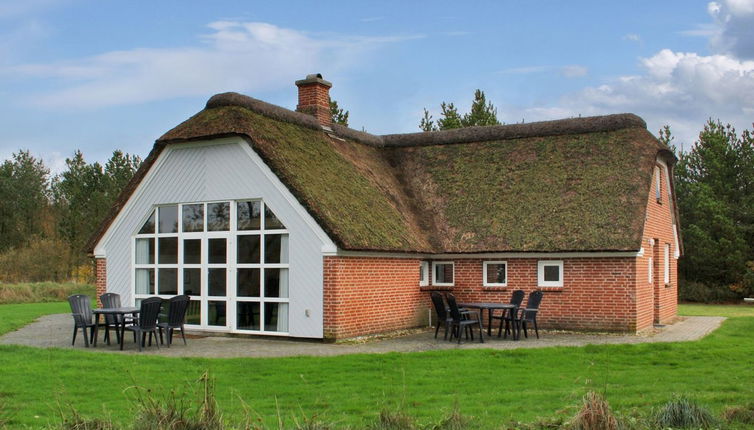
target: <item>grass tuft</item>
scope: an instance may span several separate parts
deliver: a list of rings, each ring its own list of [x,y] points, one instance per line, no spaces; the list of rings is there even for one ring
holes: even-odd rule
[[[734,406],[726,408],[723,412],[723,419],[728,422],[733,423],[754,424],[754,403],[750,403],[744,406]]]
[[[414,418],[401,411],[394,411],[384,408],[383,408],[375,422],[367,428],[373,430],[413,430],[418,429]]]
[[[583,404],[580,410],[572,420],[570,427],[575,430],[617,430],[619,427],[618,421],[613,414],[609,405],[605,399],[598,393],[591,391],[583,397]]]
[[[707,408],[684,396],[677,395],[659,409],[654,415],[654,421],[657,427],[662,428],[695,429],[707,429],[715,427],[718,423],[718,421]]]

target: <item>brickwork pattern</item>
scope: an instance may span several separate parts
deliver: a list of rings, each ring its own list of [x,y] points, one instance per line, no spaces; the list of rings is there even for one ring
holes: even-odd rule
[[[106,258],[95,258],[95,285],[97,305],[101,307],[101,303],[99,297],[103,294],[107,292],[107,279]]]
[[[298,102],[297,111],[309,114],[315,116],[320,123],[325,126],[330,126],[332,122],[330,109],[329,86],[318,83],[299,85],[298,96]]]

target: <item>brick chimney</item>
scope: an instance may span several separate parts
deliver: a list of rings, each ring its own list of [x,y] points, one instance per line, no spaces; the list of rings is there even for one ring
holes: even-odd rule
[[[305,79],[294,82],[298,88],[298,100],[297,111],[315,116],[321,125],[325,127],[330,127],[332,122],[331,118],[329,90],[332,86],[331,83],[323,79],[321,74],[309,74]]]

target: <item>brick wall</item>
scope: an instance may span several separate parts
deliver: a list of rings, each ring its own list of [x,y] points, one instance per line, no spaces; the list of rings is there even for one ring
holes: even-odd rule
[[[651,188],[649,192],[642,244],[645,252],[637,265],[637,294],[639,298],[637,305],[641,323],[648,325],[652,323],[665,323],[673,320],[677,313],[677,261],[674,257],[676,250],[675,240],[673,230],[673,219],[672,198],[669,193],[666,166],[659,164],[653,171]],[[669,254],[670,282],[666,285],[664,281],[664,249],[665,245],[669,245]],[[658,171],[661,175],[660,188],[660,198],[658,202],[655,189]],[[652,277],[651,283],[649,277],[649,269],[650,257],[653,264]]]
[[[429,296],[419,289],[419,259],[363,257],[324,257],[324,335],[326,339],[338,339],[427,325]]]
[[[95,258],[95,279],[96,298],[98,307],[101,306],[101,301],[100,303],[99,297],[103,294],[107,292],[107,287],[106,258]]]
[[[325,126],[330,126],[332,122],[330,107],[329,87],[319,83],[310,83],[299,86],[297,111],[309,114],[315,116],[320,123]]]

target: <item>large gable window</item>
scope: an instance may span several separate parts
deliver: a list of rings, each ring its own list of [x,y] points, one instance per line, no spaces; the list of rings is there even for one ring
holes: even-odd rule
[[[563,260],[540,260],[538,263],[538,287],[563,287]]]
[[[289,283],[289,235],[284,225],[269,206],[259,200],[245,200],[161,205],[152,210],[134,238],[133,253],[133,281],[136,300],[156,295],[166,299],[178,294],[186,294],[192,297],[186,319],[187,323],[198,328],[253,332],[263,334],[286,334],[288,329]]]

